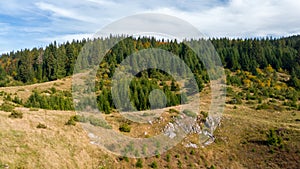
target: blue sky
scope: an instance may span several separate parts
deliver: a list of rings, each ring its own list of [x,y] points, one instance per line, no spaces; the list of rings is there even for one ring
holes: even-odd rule
[[[259,37],[270,36],[279,37],[300,34],[300,1],[296,0],[267,0],[263,1],[259,0],[166,0],[128,1],[114,0],[110,1],[100,0],[62,0],[58,1],[42,0],[28,0],[24,1],[14,0],[2,0],[0,3],[0,53],[27,48],[38,47],[43,47],[53,41],[64,42],[68,40],[85,38],[89,37],[106,25],[114,21],[127,16],[141,13],[150,12],[168,14],[186,20],[198,28],[201,32],[210,37]]]

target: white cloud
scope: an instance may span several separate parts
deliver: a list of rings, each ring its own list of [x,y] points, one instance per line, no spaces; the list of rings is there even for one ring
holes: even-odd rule
[[[159,12],[179,17],[188,21],[197,27],[201,31],[209,36],[220,37],[226,36],[233,37],[252,37],[273,35],[278,36],[283,36],[300,33],[300,10],[299,11],[300,1],[294,0],[284,0],[280,1],[274,0],[268,0],[264,1],[256,0],[249,1],[245,0],[232,0],[227,4],[222,6],[218,6],[208,9],[190,12],[188,11],[179,11],[172,8],[163,8],[151,10],[153,12]]]
[[[83,34],[90,34],[102,28],[106,25],[121,18],[139,13],[150,12],[166,14],[178,17],[191,23],[203,33],[211,37],[247,37],[268,36],[272,35],[277,37],[295,34],[300,34],[300,1],[296,0],[267,0],[263,1],[259,0],[231,0],[227,1],[221,0],[215,0],[207,1],[203,0],[197,1],[168,0],[164,1],[156,0],[148,0],[147,2],[135,0],[129,1],[119,1],[115,0],[111,1],[99,0],[62,0],[58,1],[44,0],[33,0],[23,1],[12,0],[8,1],[0,1],[0,14],[20,18],[18,22],[10,18],[1,18],[0,33],[0,44],[5,44],[3,51],[9,50],[13,48],[22,48],[29,43],[27,39],[31,39],[32,43],[30,46],[35,46],[44,45],[45,41],[52,41],[56,39],[57,41],[70,40],[77,38],[81,39]]]
[[[96,22],[96,19],[83,15],[80,15],[79,12],[74,12],[71,10],[66,9],[58,7],[54,5],[47,3],[41,2],[39,2],[35,4],[38,8],[42,10],[49,11],[53,12],[53,17],[64,17],[76,20],[79,20],[85,22]]]
[[[87,0],[85,1],[95,3],[99,5],[109,6],[113,5],[117,5],[118,4],[112,1],[98,0]]]

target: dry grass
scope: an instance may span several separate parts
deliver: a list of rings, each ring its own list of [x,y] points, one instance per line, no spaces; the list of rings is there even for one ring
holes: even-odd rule
[[[157,162],[159,168],[179,168],[181,162],[181,168],[208,168],[212,166],[219,168],[299,168],[300,160],[300,123],[295,120],[300,118],[300,111],[284,111],[280,112],[265,110],[255,110],[249,105],[237,105],[236,110],[233,105],[226,105],[221,124],[215,132],[216,142],[204,148],[193,149],[183,146],[190,141],[195,143],[199,140],[197,136],[191,135],[175,147],[167,152],[161,154],[159,158],[151,157],[142,160],[144,168],[148,168],[153,161]],[[52,111],[39,109],[38,111],[31,111],[25,108],[17,108],[15,109],[24,113],[23,119],[12,119],[8,118],[9,112],[0,112],[0,169],[2,164],[8,164],[10,168],[16,168],[20,167],[31,168],[135,168],[136,159],[122,160],[115,156],[102,151],[99,147],[91,144],[86,132],[82,129],[80,125],[72,126],[66,126],[65,123],[75,112],[67,111]],[[35,88],[39,90],[45,90],[54,87],[60,90],[68,90],[71,86],[71,78],[58,81],[19,87],[14,87],[0,88],[0,91],[4,91],[12,94],[16,93],[21,98],[26,99]],[[145,137],[144,132],[152,136],[158,134],[169,119],[169,115],[166,112],[162,114],[164,121],[157,121],[154,125],[133,123],[131,125],[131,132],[126,134],[133,137]],[[266,137],[266,132],[271,128],[280,129],[286,132],[283,142],[284,148],[273,148],[274,152],[270,153],[271,147],[264,144]],[[201,110],[208,111],[210,105],[211,97],[210,90],[206,87],[200,95],[201,103],[200,101]],[[126,120],[119,114],[113,113],[109,115],[105,115],[106,120],[111,124],[114,130],[118,131],[118,126]],[[48,128],[42,130],[35,127],[40,123],[45,124]],[[192,109],[197,104],[193,102],[185,108]],[[167,154],[171,159],[169,163],[166,159]]]
[[[7,93],[11,93],[13,95],[17,94],[16,95],[23,100],[27,100],[27,98],[31,95],[33,90],[38,89],[36,90],[42,91],[47,90],[53,87],[57,89],[58,90],[70,90],[71,88],[72,77],[68,77],[66,78],[54,81],[42,83],[29,85],[25,86],[20,86],[6,87],[2,87],[1,86],[0,91],[3,91]]]
[[[3,164],[8,164],[12,168],[24,167],[25,168],[97,168],[101,165],[112,165],[112,158],[105,154],[97,147],[89,143],[89,139],[83,129],[79,125],[73,126],[68,126],[64,125],[70,116],[75,114],[72,112],[47,111],[43,110],[37,111],[30,111],[24,108],[20,108],[18,109],[24,113],[23,119],[11,119],[7,118],[9,113],[5,112],[0,112],[0,161]],[[40,123],[47,124],[47,129],[39,129],[35,127]]]

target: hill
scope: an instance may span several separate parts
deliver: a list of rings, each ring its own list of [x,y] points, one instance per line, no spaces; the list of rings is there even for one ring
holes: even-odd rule
[[[213,98],[219,97],[212,94],[211,83],[219,80],[218,71],[214,71],[209,75],[209,71],[188,45],[182,42],[157,40],[153,38],[137,38],[127,37],[107,52],[101,63],[96,65],[98,50],[83,51],[88,57],[82,59],[79,66],[84,69],[77,75],[79,83],[90,85],[89,88],[72,87],[72,76],[76,59],[86,44],[93,49],[99,49],[108,43],[105,39],[88,40],[68,42],[59,45],[54,42],[44,49],[27,49],[2,55],[0,61],[0,168],[300,168],[300,71],[300,42],[298,36],[278,39],[210,39],[215,47],[225,68],[225,77],[219,81],[224,82],[221,89],[226,88],[226,103],[221,122],[211,138],[213,142],[206,146],[199,143],[199,135],[210,121],[209,110]],[[195,119],[195,125],[185,125],[182,129],[188,135],[173,148],[163,153],[155,152],[154,157],[140,158],[129,158],[131,154],[141,155],[139,151],[134,151],[137,145],[128,145],[121,156],[110,154],[97,146],[88,130],[82,129],[88,126],[98,130],[107,129],[123,135],[136,138],[149,138],[170,131],[171,126],[180,126],[180,119],[185,117]],[[181,61],[163,59],[162,53],[154,54],[151,65],[165,64],[168,70],[177,70],[172,76],[165,71],[157,69],[148,69],[138,72],[138,67],[144,63],[144,58],[129,57],[135,52],[152,48],[162,49],[176,55],[187,67],[177,66]],[[118,80],[118,92],[129,97],[130,103],[120,108],[117,104],[126,103],[122,97],[113,98],[114,74],[120,70],[137,73],[126,87]],[[157,103],[154,108],[162,113],[145,123],[139,123],[126,119],[118,112],[130,110],[130,104],[146,119],[151,115],[147,111],[152,108],[152,103]],[[76,114],[75,108],[86,110],[99,109],[107,123],[93,114]],[[89,95],[73,102],[73,97],[78,93],[89,94],[95,92],[97,103],[92,107]],[[175,80],[179,77],[188,76],[190,70],[194,78]],[[200,39],[188,41],[207,44],[207,40]],[[98,70],[94,72],[85,71],[92,66],[97,66]],[[131,66],[122,65],[123,61],[129,58]],[[156,143],[156,149],[162,148],[161,143]],[[90,81],[91,74],[95,77],[95,81]],[[123,74],[119,74],[120,77],[128,77]],[[119,146],[126,144],[120,141]],[[110,149],[117,149],[112,145]],[[200,95],[200,100],[196,99]]]
[[[299,151],[300,135],[299,111],[295,110],[287,110],[279,111],[267,109],[257,110],[252,107],[258,104],[245,103],[235,105],[227,104],[225,110],[221,123],[215,133],[216,142],[202,149],[197,143],[194,135],[191,135],[181,143],[167,152],[154,157],[150,157],[142,160],[143,168],[149,168],[156,165],[160,168],[259,168],[298,168],[300,157]],[[63,111],[25,108],[16,104],[14,110],[23,112],[23,119],[13,119],[8,117],[11,112],[0,111],[0,129],[1,133],[0,138],[1,142],[0,147],[0,163],[3,167],[16,168],[20,167],[25,168],[136,168],[137,159],[123,158],[109,154],[103,151],[98,147],[90,143],[87,133],[81,127],[80,122],[75,125],[64,125],[76,112],[71,111]],[[66,90],[63,86],[70,81],[68,79],[56,81],[50,83],[45,83],[26,86],[20,87],[28,92],[34,90],[45,90],[45,86]],[[201,105],[204,111],[208,109],[210,98],[210,89],[206,86],[201,94]],[[105,116],[118,131],[118,114],[114,113]],[[280,144],[269,143],[269,132],[275,130],[275,137],[282,140]],[[6,88],[1,88],[2,91],[8,91],[22,95],[22,91],[14,90],[10,87]],[[196,143],[199,148],[189,148],[185,147],[191,142]],[[129,135],[137,135],[135,128],[135,124],[131,124],[132,129]],[[40,124],[44,124],[47,128],[36,128]],[[159,126],[159,120],[152,127]],[[239,90],[239,88],[233,86],[233,90]],[[231,96],[226,100],[231,101]],[[60,84],[63,80],[64,84]]]

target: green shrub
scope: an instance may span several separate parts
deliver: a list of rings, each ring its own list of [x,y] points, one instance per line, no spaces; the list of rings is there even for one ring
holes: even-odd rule
[[[71,116],[69,120],[64,124],[69,125],[76,125],[76,122],[83,122],[84,123],[88,121],[88,119],[83,116],[75,115],[73,116]]]
[[[9,118],[21,118],[19,119],[23,118],[23,113],[18,111],[13,110],[11,114],[10,113]]]
[[[262,104],[257,106],[256,109],[257,110],[266,109],[270,109],[270,106],[268,104],[264,103],[262,103]]]
[[[217,168],[213,165],[212,165],[208,168],[210,169],[214,169]]]
[[[136,167],[139,168],[143,168],[143,163],[142,159],[138,159],[136,163]]]
[[[267,136],[267,145],[272,146],[282,146],[282,137],[278,135],[274,129],[270,129],[268,133],[266,134]]]
[[[29,111],[39,111],[39,109],[37,108],[30,108]]]
[[[12,112],[14,110],[14,106],[7,102],[5,102],[0,106],[0,110],[7,112]]]
[[[112,127],[103,120],[100,119],[93,116],[89,116],[90,117],[86,118],[86,121],[89,121],[90,124],[94,126],[98,126],[106,129],[111,129]]]
[[[177,164],[179,168],[182,168],[182,163],[179,159],[177,163]]]
[[[75,126],[76,125],[76,121],[72,118],[71,118],[64,124],[67,125],[71,125]]]
[[[229,104],[242,104],[242,102],[241,98],[237,97],[235,97],[231,99],[228,103]]]
[[[170,162],[171,158],[171,156],[172,155],[168,154],[166,156],[166,161],[169,162]]]
[[[119,130],[122,132],[130,132],[131,131],[131,127],[126,123],[125,123],[123,124],[119,127]]]
[[[171,108],[173,109],[169,109],[169,113],[174,113],[179,114],[179,111],[178,110]]]
[[[88,121],[88,119],[83,116],[75,115],[71,117],[75,122],[80,122],[84,123]]]
[[[156,161],[155,161],[151,163],[150,166],[152,168],[157,168],[158,166]]]
[[[17,104],[22,105],[23,104],[22,99],[21,99],[17,96],[16,95],[12,101],[13,102]]]
[[[183,109],[183,113],[188,116],[193,118],[197,117],[197,114],[190,110],[185,109],[184,111]]]
[[[207,118],[209,113],[204,111],[201,111],[200,114],[202,114],[204,119],[206,119]]]
[[[126,156],[122,156],[124,157],[119,157],[119,160],[121,161],[125,160],[123,161],[129,162],[129,158]]]

